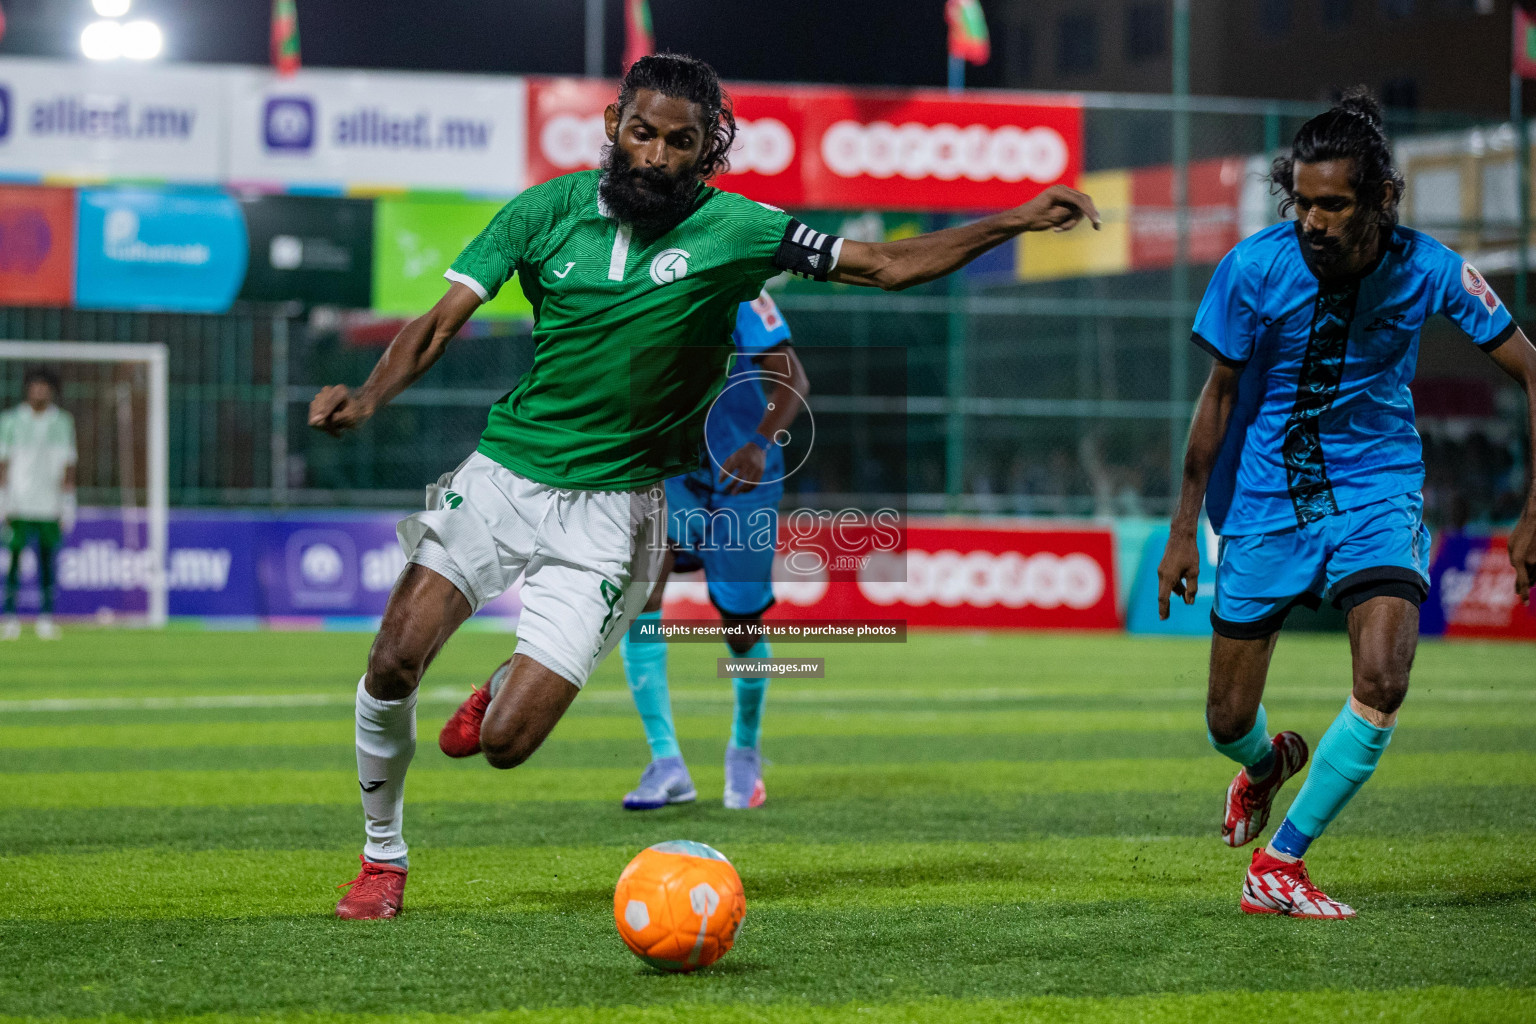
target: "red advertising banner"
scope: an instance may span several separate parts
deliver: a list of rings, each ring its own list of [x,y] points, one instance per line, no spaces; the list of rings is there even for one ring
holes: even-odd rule
[[[938,92],[875,92],[813,87],[736,86],[730,89],[739,128],[730,171],[715,183],[763,202],[787,207],[946,210],[1002,209],[1027,200],[1052,183],[1075,183],[1081,169],[1082,117],[1080,104],[1070,99],[1055,103],[1028,95],[988,94],[960,99]],[[528,185],[597,164],[606,141],[602,113],[616,95],[615,83],[578,79],[530,79],[529,87]]]
[[[1189,258],[1196,263],[1217,263],[1240,240],[1239,201],[1246,159],[1238,157],[1195,161],[1188,165],[1187,183],[1189,206]],[[1136,270],[1172,266],[1175,259],[1177,224],[1172,196],[1172,167],[1166,165],[1131,170],[1130,266]]]
[[[1116,573],[1112,530],[1078,524],[990,525],[966,521],[910,520],[904,529],[906,552],[876,552],[855,569],[833,567],[822,573],[801,573],[785,579],[781,552],[774,588],[777,603],[766,618],[782,620],[903,620],[911,626],[1002,629],[1118,629],[1121,625],[1116,605]],[[674,577],[666,592],[666,619],[702,619],[715,617],[701,573]],[[828,544],[829,551],[845,545]]]
[[[69,306],[73,299],[75,225],[75,196],[71,189],[0,185],[0,305]]]
[[[1452,637],[1536,640],[1536,605],[1521,604],[1515,589],[1515,571],[1509,560],[1506,535],[1496,535],[1470,547],[1463,557],[1462,564],[1447,567],[1436,579],[1445,611],[1445,636]]]

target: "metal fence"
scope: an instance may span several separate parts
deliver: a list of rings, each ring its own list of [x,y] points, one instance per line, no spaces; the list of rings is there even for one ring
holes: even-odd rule
[[[838,287],[785,289],[778,298],[811,376],[817,443],[807,469],[786,482],[791,501],[814,506],[883,504],[896,491],[912,511],[1027,514],[1165,514],[1169,509],[1191,406],[1209,362],[1188,344],[1189,325],[1212,263],[1189,249],[1200,213],[1179,173],[1171,173],[1165,204],[1143,198],[1133,216],[1161,216],[1170,226],[1175,256],[1168,266],[1022,281],[1007,264],[893,295]],[[397,507],[417,504],[423,486],[472,450],[490,404],[510,389],[531,361],[532,342],[525,326],[480,325],[455,342],[444,361],[364,430],[337,441],[306,429],[304,407],[321,384],[362,382],[379,352],[353,314],[326,309],[244,307],[221,317],[0,308],[0,339],[167,342],[171,350],[171,499],[175,505],[339,505]],[[1318,106],[1196,98],[1182,119],[1167,96],[1086,96],[1086,165],[1088,172],[1168,166],[1177,149],[1192,161],[1247,156],[1250,175]],[[1435,227],[1469,248],[1510,246],[1517,232],[1470,199],[1460,222],[1437,206]],[[1507,402],[1490,423],[1457,429],[1488,432],[1498,465],[1516,465],[1525,440],[1517,412]],[[1402,140],[1464,137],[1471,123],[1454,115],[1394,115],[1390,127]],[[20,367],[0,365],[0,402],[20,397]],[[1472,515],[1496,515],[1496,494],[1475,510]],[[1259,216],[1279,216],[1261,195]]]

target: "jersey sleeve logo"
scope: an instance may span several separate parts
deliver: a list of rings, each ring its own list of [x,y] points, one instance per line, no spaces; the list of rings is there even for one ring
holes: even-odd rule
[[[1490,313],[1498,309],[1500,302],[1496,294],[1481,275],[1470,263],[1464,261],[1461,277],[1463,287],[1469,294],[1479,299]]]
[[[651,278],[658,286],[673,283],[687,275],[688,269],[687,259],[691,256],[687,251],[677,248],[669,248],[657,254],[650,263],[649,272]]]

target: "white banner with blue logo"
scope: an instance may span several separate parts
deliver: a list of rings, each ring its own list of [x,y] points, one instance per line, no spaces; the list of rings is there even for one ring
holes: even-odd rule
[[[230,307],[243,282],[248,258],[247,230],[239,204],[229,196],[212,190],[171,192],[144,188],[83,189],[78,192],[77,225],[76,305],[81,308],[158,309],[198,312],[223,312]]]
[[[222,135],[228,78],[225,70],[181,67],[133,68],[86,63],[9,57],[0,60],[0,178],[20,181],[61,180],[150,179],[171,182],[216,183],[224,170]]]
[[[228,146],[228,179],[237,185],[280,186],[288,190],[346,191],[439,190],[506,196],[520,192],[524,184],[527,92],[524,79],[459,75],[329,71],[304,71],[286,78],[258,70],[231,71],[231,117]]]

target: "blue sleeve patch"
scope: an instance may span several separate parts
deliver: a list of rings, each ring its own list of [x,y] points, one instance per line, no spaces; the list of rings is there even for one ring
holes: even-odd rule
[[[1497,348],[1514,333],[1515,327],[1512,317],[1489,283],[1472,264],[1450,250],[1444,249],[1436,282],[1438,310],[1465,332],[1475,344],[1487,351]]]

